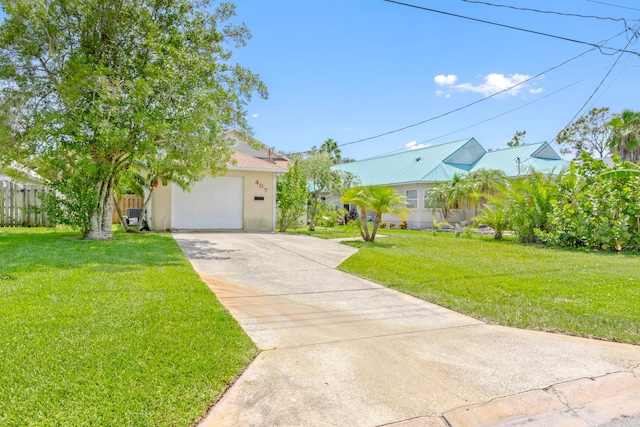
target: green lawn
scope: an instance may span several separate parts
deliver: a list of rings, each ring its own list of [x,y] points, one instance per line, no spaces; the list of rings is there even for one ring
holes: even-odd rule
[[[517,244],[509,241],[495,241],[490,237],[456,238],[452,234],[393,230],[380,230],[388,237],[377,239],[375,243],[353,242],[346,243],[360,248],[359,252],[344,262],[340,269],[449,308],[493,323],[640,344],[640,255],[559,250]]]
[[[0,426],[187,426],[196,421],[232,380],[257,353],[257,349],[197,275],[169,235],[155,234],[134,235],[118,233],[111,242],[83,241],[77,233],[37,229],[0,229]]]

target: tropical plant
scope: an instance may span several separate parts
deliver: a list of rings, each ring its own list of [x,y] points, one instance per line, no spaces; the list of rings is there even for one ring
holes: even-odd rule
[[[323,151],[329,154],[333,159],[336,164],[341,162],[341,151],[339,148],[338,142],[330,138],[329,138],[323,142],[323,143],[320,147],[320,151]]]
[[[508,230],[510,226],[509,215],[509,207],[507,201],[503,195],[494,195],[489,197],[488,201],[480,209],[481,215],[474,217],[473,220],[476,224],[486,224],[494,230],[494,238],[498,240],[502,239],[504,231]]]
[[[397,193],[393,187],[387,187],[359,186],[347,190],[342,197],[341,202],[354,204],[360,209],[361,213],[360,218],[355,221],[360,230],[360,234],[365,241],[373,242],[381,222],[382,215],[388,213],[406,218],[410,211],[406,206],[406,202],[403,196]],[[372,211],[374,215],[372,229],[370,233],[367,220],[367,211]]]
[[[629,161],[635,163],[640,162],[640,112],[635,112],[631,110],[624,110],[621,115],[616,115],[612,120],[607,123],[612,128],[612,137],[608,145],[614,153],[619,155],[622,161]]]
[[[557,189],[553,176],[536,172],[516,180],[507,188],[504,194],[508,206],[507,219],[511,228],[522,242],[539,242],[540,240],[537,234],[537,229],[545,232],[550,230],[549,215],[556,197]]]
[[[598,250],[636,250],[640,248],[640,180],[640,167],[628,162],[620,162],[619,158],[614,158],[615,164],[609,169],[602,161],[594,159],[587,155],[582,155],[582,163],[578,166],[573,164],[568,172],[558,181],[559,193],[550,215],[552,227],[547,233],[539,233],[540,237],[547,242],[559,246],[579,247]]]
[[[464,175],[455,174],[450,181],[443,182],[427,190],[425,196],[425,203],[426,207],[431,208],[434,214],[439,213],[443,219],[452,218],[459,222],[461,219],[455,217],[455,210],[462,208],[468,209],[483,205],[486,201],[487,196],[493,195],[501,191],[508,181],[505,173],[499,170],[491,169],[480,169]]]
[[[329,195],[335,195],[340,194],[357,183],[357,179],[353,173],[331,169],[335,165],[333,157],[328,152],[320,150],[314,150],[305,158],[299,160],[300,170],[306,178],[309,191],[308,196],[309,218],[308,231],[314,231],[315,227],[316,217],[324,203],[324,198]]]
[[[277,182],[277,222],[279,231],[283,232],[297,224],[297,220],[305,213],[308,197],[308,191],[306,177],[302,173],[298,164],[294,163],[289,169]]]
[[[455,217],[455,210],[469,205],[472,198],[473,190],[472,186],[467,182],[461,174],[454,174],[451,180],[438,184],[428,189],[425,194],[425,207],[430,208],[435,216],[437,212],[445,219],[454,217],[455,220],[461,220]]]

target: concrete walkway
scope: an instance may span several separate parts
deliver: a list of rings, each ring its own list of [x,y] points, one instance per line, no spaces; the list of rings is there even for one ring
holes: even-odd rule
[[[195,268],[262,351],[210,413],[200,426],[452,426],[594,426],[640,419],[640,369],[640,347],[491,325],[355,277],[334,269],[356,250],[332,241],[296,235],[239,233],[173,234]]]

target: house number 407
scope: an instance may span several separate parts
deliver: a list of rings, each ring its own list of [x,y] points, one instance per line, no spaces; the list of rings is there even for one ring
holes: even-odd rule
[[[263,184],[258,181],[260,180],[256,180],[255,183],[260,189],[264,190],[265,193],[267,193],[268,188],[263,185]]]

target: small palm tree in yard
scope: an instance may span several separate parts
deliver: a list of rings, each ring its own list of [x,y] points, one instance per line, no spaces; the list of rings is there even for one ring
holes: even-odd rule
[[[382,216],[385,212],[400,216],[404,219],[410,211],[406,206],[406,202],[403,197],[399,194],[391,187],[376,187],[370,186],[366,187],[360,186],[347,190],[341,200],[342,203],[348,203],[355,204],[360,211],[360,217],[356,221],[357,226],[359,227],[361,236],[364,240],[373,242],[381,221]],[[374,214],[372,231],[369,232],[367,217],[367,211],[372,211]]]

